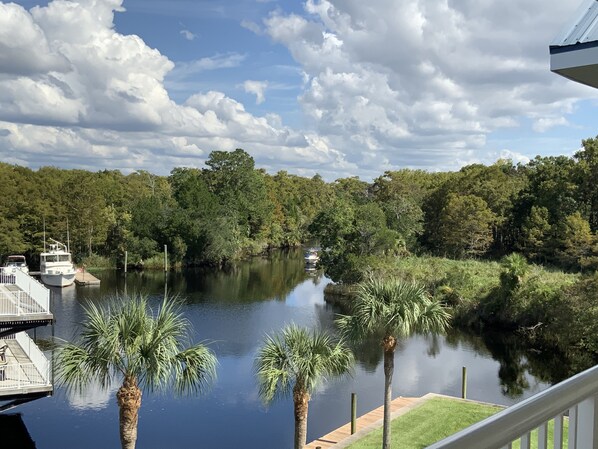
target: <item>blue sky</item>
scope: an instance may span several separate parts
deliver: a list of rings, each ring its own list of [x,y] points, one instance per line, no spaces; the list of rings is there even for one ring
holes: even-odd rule
[[[548,45],[573,15],[579,4],[552,0],[523,0],[508,3],[485,0],[373,0],[366,2],[355,0],[82,0],[26,1],[0,4],[0,156],[3,161],[33,167],[54,165],[67,168],[145,170],[164,175],[177,166],[202,167],[211,151],[243,148],[255,158],[256,164],[272,173],[283,170],[309,177],[318,172],[328,180],[354,175],[369,180],[388,170],[410,167],[431,170],[456,170],[469,163],[490,164],[500,157],[523,163],[537,155],[574,154],[583,139],[596,136],[597,92],[549,72]]]

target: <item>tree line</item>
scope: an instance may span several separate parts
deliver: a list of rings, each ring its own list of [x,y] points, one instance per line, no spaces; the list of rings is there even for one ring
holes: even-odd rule
[[[48,237],[66,240],[67,222],[72,252],[79,261],[94,254],[122,263],[125,249],[132,264],[153,259],[167,244],[172,264],[186,265],[210,264],[219,265],[273,248],[295,246],[315,238],[323,248],[321,263],[334,281],[359,282],[368,266],[381,257],[423,253],[459,258],[496,258],[517,251],[533,262],[555,265],[567,270],[595,270],[598,265],[598,192],[593,181],[598,178],[598,140],[590,137],[573,156],[539,156],[524,165],[502,159],[491,165],[473,164],[454,172],[431,172],[407,169],[388,171],[369,183],[353,176],[326,183],[318,174],[310,179],[280,171],[274,175],[256,167],[253,159],[245,150],[211,152],[204,169],[174,168],[168,176],[158,176],[142,170],[126,175],[116,170],[95,172],[44,167],[36,170],[0,162],[0,254],[23,253],[33,256],[42,249],[44,225]]]

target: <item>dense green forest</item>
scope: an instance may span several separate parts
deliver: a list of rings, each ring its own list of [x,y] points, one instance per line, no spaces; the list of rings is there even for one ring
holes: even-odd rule
[[[275,247],[294,246],[308,238],[307,228],[315,216],[334,195],[333,189],[318,176],[308,179],[280,172],[273,176],[255,168],[253,158],[242,149],[231,152],[212,151],[205,170],[176,167],[167,178],[141,171],[124,176],[120,171],[102,171],[64,170],[46,166],[36,171],[18,166],[0,163],[0,254],[25,253],[33,260],[43,247],[44,222],[47,236],[66,242],[68,224],[71,250],[76,261],[98,262],[98,256],[108,258],[113,264],[123,264],[125,249],[132,265],[158,258],[166,244],[173,265],[221,264]]]
[[[71,249],[77,261],[98,255],[114,265],[122,263],[125,249],[132,265],[156,259],[167,244],[172,265],[221,264],[278,247],[295,246],[315,238],[324,249],[321,261],[333,281],[355,282],[381,258],[421,254],[439,255],[454,258],[497,259],[514,251],[522,254],[531,262],[553,265],[569,271],[594,271],[598,265],[598,190],[593,182],[598,178],[598,139],[588,139],[574,156],[539,157],[522,166],[503,159],[490,166],[469,165],[456,172],[430,172],[406,169],[386,172],[370,183],[354,178],[343,178],[327,184],[319,175],[307,179],[281,171],[273,175],[255,167],[254,160],[245,150],[211,152],[204,169],[176,168],[166,178],[143,171],[125,175],[118,171],[93,172],[45,167],[36,170],[0,163],[0,255],[23,253],[34,259],[42,248],[44,224],[47,236],[65,241],[69,224]]]
[[[583,366],[594,362],[598,354],[598,306],[595,295],[598,288],[598,187],[598,139],[588,139],[574,156],[537,157],[526,165],[501,159],[492,165],[469,165],[456,172],[429,172],[409,169],[385,172],[370,183],[355,177],[326,182],[318,175],[308,179],[281,171],[273,175],[255,167],[253,158],[244,150],[211,152],[204,169],[176,168],[166,178],[142,171],[125,175],[118,171],[93,172],[45,167],[35,170],[0,162],[0,254],[25,253],[34,267],[43,245],[44,226],[48,237],[66,241],[69,228],[71,249],[76,261],[90,267],[122,265],[127,250],[130,265],[162,267],[162,250],[167,245],[171,266],[221,265],[275,248],[296,246],[315,241],[322,247],[320,263],[327,275],[341,286],[361,281],[367,273],[416,280],[453,310],[453,323],[462,327],[512,329],[531,345],[570,356]]]

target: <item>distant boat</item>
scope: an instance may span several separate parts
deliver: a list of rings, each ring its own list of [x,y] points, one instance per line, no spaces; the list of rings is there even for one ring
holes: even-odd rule
[[[319,260],[318,250],[312,248],[308,250],[307,250],[304,255],[304,260],[306,265],[316,265]]]
[[[63,243],[50,239],[49,251],[41,253],[40,268],[41,279],[44,284],[57,287],[65,287],[73,284],[75,277],[76,271],[71,260],[71,254]]]
[[[29,269],[24,255],[9,255],[6,260],[5,264],[2,268],[2,272],[5,274],[10,274],[14,273],[17,268],[25,273],[29,273]]]

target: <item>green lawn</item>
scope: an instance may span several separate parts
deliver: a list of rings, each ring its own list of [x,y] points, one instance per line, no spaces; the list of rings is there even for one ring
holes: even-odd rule
[[[398,417],[392,421],[392,447],[399,449],[419,449],[425,447],[502,410],[500,407],[444,398],[432,398],[420,406],[405,414]],[[349,449],[380,449],[382,439],[382,428],[372,432],[350,446]],[[549,447],[552,447],[552,426],[549,426]],[[532,433],[532,448],[537,448],[537,439]],[[567,433],[567,421],[565,421],[565,440]],[[514,449],[519,447],[518,443],[513,445]],[[565,442],[564,447],[568,447]]]

